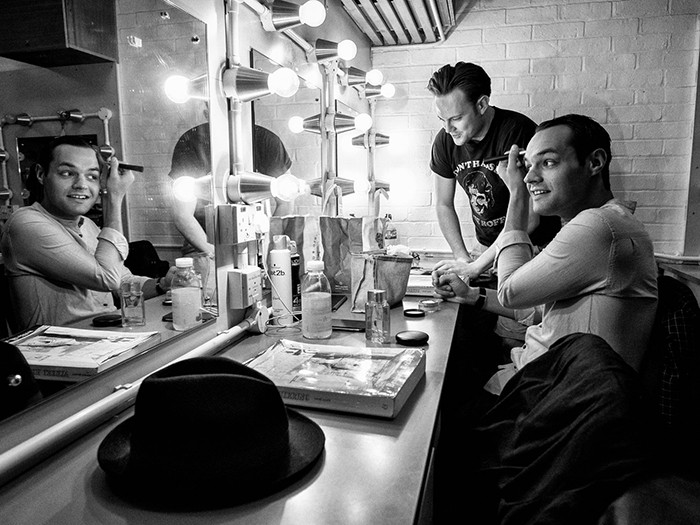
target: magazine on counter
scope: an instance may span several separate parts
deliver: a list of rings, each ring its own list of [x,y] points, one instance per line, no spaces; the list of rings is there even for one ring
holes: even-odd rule
[[[278,388],[286,404],[294,406],[318,408],[390,418],[396,417],[425,372],[425,349],[412,347],[356,347],[305,343],[282,339],[246,363],[272,380]]]
[[[145,350],[160,341],[161,336],[158,331],[142,332],[128,332],[92,330],[42,325],[7,339],[7,342],[17,347],[25,357],[36,379],[66,381],[76,381],[90,377],[115,365]]]

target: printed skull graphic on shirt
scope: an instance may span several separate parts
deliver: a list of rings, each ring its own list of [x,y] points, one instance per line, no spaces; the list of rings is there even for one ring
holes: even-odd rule
[[[493,188],[489,181],[483,175],[471,178],[467,183],[467,189],[469,196],[471,205],[474,211],[479,215],[484,215],[487,210],[492,207],[494,203]]]

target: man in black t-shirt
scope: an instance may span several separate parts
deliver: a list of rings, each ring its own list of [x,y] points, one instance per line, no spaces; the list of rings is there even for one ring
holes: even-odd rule
[[[464,277],[475,278],[492,266],[496,249],[491,247],[503,228],[509,196],[507,188],[497,173],[497,164],[482,162],[486,159],[503,154],[514,144],[524,147],[533,135],[536,125],[531,119],[517,112],[490,106],[491,80],[480,66],[470,63],[459,62],[455,66],[445,65],[433,74],[427,88],[434,96],[436,112],[443,125],[433,142],[430,167],[436,182],[436,209],[440,228],[452,250],[455,260],[439,261],[435,268],[439,271],[452,270]],[[481,255],[475,257],[466,249],[454,203],[456,182],[460,185],[468,196],[477,239],[481,246]],[[557,219],[541,218],[531,211],[528,231],[533,237],[534,245],[545,245],[560,228]]]

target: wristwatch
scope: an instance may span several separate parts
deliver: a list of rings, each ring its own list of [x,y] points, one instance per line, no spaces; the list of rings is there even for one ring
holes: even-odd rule
[[[479,296],[477,300],[474,305],[474,307],[478,309],[482,309],[485,303],[486,299],[486,291],[484,287],[480,287],[479,290]]]

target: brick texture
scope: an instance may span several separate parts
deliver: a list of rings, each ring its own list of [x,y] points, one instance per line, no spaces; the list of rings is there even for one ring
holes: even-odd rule
[[[389,201],[382,200],[381,213],[392,213],[402,242],[415,249],[449,250],[437,224],[429,162],[430,146],[439,126],[426,85],[431,73],[446,63],[459,60],[477,62],[491,75],[493,83],[492,105],[520,111],[538,122],[568,112],[584,113],[600,121],[613,137],[612,187],[617,198],[637,201],[637,215],[646,225],[659,253],[681,253],[683,248],[696,98],[700,29],[700,2],[690,0],[562,1],[475,1],[458,14],[459,25],[451,30],[444,42],[422,46],[373,47],[371,60],[397,88],[396,98],[376,104],[376,130],[391,137],[390,145],[376,152],[375,169],[377,176],[393,184]],[[475,245],[467,200],[459,194],[456,201],[467,246]]]

